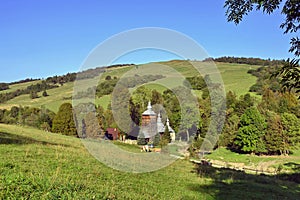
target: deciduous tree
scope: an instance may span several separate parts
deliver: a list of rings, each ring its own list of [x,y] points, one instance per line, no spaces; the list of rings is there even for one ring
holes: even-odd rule
[[[255,107],[251,107],[250,109],[249,107],[241,117],[240,122],[240,127],[238,131],[238,134],[235,140],[235,143],[241,151],[245,152],[254,153],[261,153],[265,152],[265,148],[263,142],[263,137],[265,133],[266,124],[264,118]]]

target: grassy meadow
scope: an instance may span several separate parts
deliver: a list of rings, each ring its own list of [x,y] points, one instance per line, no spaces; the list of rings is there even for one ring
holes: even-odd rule
[[[230,166],[230,165],[238,167],[242,167],[250,169],[268,172],[274,172],[280,168],[281,172],[285,172],[289,173],[293,172],[297,172],[300,165],[300,148],[294,150],[291,155],[287,156],[281,155],[283,156],[261,156],[246,154],[241,154],[233,152],[225,148],[220,148],[215,150],[212,154],[206,155],[205,158],[217,164]]]
[[[102,164],[89,154],[79,139],[42,131],[32,128],[0,124],[0,199],[189,199],[298,199],[300,195],[300,184],[283,180],[275,176],[257,176],[227,169],[216,169],[209,167],[197,166],[186,160],[179,160],[165,168],[149,173],[135,174],[117,171]],[[137,147],[122,144],[122,148],[135,152],[139,152]]]
[[[71,102],[72,98],[74,83],[67,83],[62,86],[54,89],[46,90],[49,96],[45,97],[42,96],[42,92],[39,93],[40,98],[34,99],[30,99],[29,95],[21,95],[0,105],[0,109],[4,108],[8,109],[13,106],[17,106],[21,105],[25,106],[39,107],[44,106],[52,111],[57,112],[60,105],[66,102]],[[247,93],[250,86],[254,84],[257,78],[247,73],[248,69],[257,69],[259,66],[241,64],[223,63],[215,63],[222,77],[226,91],[234,91],[238,96]],[[193,76],[199,74],[187,61],[174,60],[172,61],[153,63],[159,65],[165,65],[174,69],[182,75],[186,77]],[[162,93],[166,88],[160,84],[171,85],[179,84],[176,78],[165,77],[167,78],[151,82],[144,84],[151,89],[155,89]],[[124,67],[116,67],[107,69],[105,73],[101,76],[100,81],[104,80],[105,76],[118,77],[122,77],[122,75],[136,68],[133,66],[126,66]],[[102,105],[105,109],[110,101],[110,95],[107,95],[100,98],[96,98],[95,101],[97,105]],[[25,88],[29,85],[36,83],[36,81],[22,84],[11,85],[9,91],[13,91],[19,88]],[[89,84],[89,80],[81,80],[77,83],[81,85]],[[148,73],[160,73],[160,71],[150,69]],[[161,75],[170,75],[166,69]],[[196,90],[195,95],[201,95],[201,92],[197,91]],[[209,74],[209,69],[206,70]]]
[[[9,86],[9,89],[0,91],[0,93],[12,92],[17,90],[18,89],[26,89],[26,87],[30,86],[30,85],[39,83],[42,81],[38,80],[34,80],[36,81],[25,82],[27,83],[21,83],[13,84]]]

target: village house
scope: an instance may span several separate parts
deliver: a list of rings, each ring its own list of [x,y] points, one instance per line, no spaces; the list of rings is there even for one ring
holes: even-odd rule
[[[117,140],[119,138],[119,134],[120,134],[117,128],[107,128],[105,134],[106,138],[110,140]]]

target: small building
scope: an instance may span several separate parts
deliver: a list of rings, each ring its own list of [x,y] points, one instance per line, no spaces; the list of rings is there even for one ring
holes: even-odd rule
[[[120,134],[117,128],[107,128],[105,134],[106,138],[108,138],[110,140],[116,140],[118,139]]]

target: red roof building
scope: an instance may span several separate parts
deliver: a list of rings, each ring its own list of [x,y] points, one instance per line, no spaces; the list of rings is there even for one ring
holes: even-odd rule
[[[105,134],[106,137],[111,140],[117,140],[119,137],[119,132],[117,128],[107,128]]]

